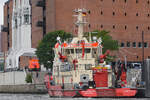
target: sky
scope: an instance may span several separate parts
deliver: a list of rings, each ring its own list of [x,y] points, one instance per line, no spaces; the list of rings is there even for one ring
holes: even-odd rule
[[[6,1],[9,1],[7,0],[0,0],[0,25],[4,24],[3,23],[3,6]]]

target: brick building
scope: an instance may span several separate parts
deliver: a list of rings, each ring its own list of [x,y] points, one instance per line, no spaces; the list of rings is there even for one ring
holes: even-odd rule
[[[74,33],[74,28],[73,24],[74,20],[72,11],[76,8],[80,8],[83,7],[90,10],[90,14],[88,16],[87,14],[88,22],[89,22],[85,29],[85,31],[91,31],[96,29],[109,31],[113,38],[114,39],[118,40],[121,47],[117,54],[123,60],[125,56],[127,56],[127,60],[130,61],[142,61],[142,30],[144,33],[144,57],[145,59],[150,57],[150,33],[149,35],[150,29],[150,0],[30,0],[31,10],[31,20],[32,20],[31,24],[32,30],[31,28],[32,36],[31,35],[32,43],[32,48],[36,48],[39,42],[43,37],[46,33],[56,30],[65,30],[65,31]],[[2,51],[8,51],[8,50],[12,45],[11,41],[11,36],[12,32],[11,25],[13,0],[7,0],[9,1],[5,3],[4,8],[4,26],[2,34]]]

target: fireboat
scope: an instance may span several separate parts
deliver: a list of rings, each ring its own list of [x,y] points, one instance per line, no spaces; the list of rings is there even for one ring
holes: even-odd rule
[[[105,61],[106,56],[110,53],[107,50],[105,54],[102,53],[102,39],[100,38],[98,39],[94,36],[92,41],[90,36],[89,40],[83,35],[84,31],[84,26],[86,23],[84,14],[85,14],[89,11],[85,9],[77,9],[73,11],[76,13],[77,20],[75,24],[78,28],[78,36],[74,37],[73,38],[71,42],[64,41],[62,44],[60,37],[57,37],[57,43],[55,44],[54,51],[55,55],[53,63],[52,73],[48,74],[46,74],[44,78],[47,90],[50,97],[131,97],[136,95],[137,91],[136,89],[128,88],[127,86],[126,75],[126,71],[124,70],[124,66],[121,64],[119,65],[120,71],[119,73],[113,71],[111,65],[107,65]]]

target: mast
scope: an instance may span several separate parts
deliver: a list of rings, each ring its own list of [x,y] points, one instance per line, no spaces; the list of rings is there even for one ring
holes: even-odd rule
[[[84,17],[85,15],[86,17],[87,10],[83,8],[84,9],[75,9],[76,14],[77,13],[76,17],[77,15],[77,20],[75,24],[78,26],[78,38],[81,39],[83,38],[84,26],[87,22],[86,21]]]

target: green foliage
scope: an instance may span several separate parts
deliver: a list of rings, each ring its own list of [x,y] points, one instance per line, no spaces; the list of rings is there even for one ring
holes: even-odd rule
[[[63,41],[72,37],[73,36],[69,33],[66,33],[66,32],[62,30],[58,30],[58,31],[51,32],[45,35],[43,39],[39,44],[37,48],[36,54],[39,59],[39,63],[44,65],[47,69],[50,68],[52,68],[53,63],[54,55],[53,49],[57,41],[57,38],[58,36],[61,37],[61,41],[63,42]]]
[[[4,63],[0,63],[0,71],[4,71]]]
[[[27,74],[25,81],[28,83],[32,83],[32,75],[31,74]]]
[[[100,38],[101,36],[103,48],[103,53],[107,52],[105,51],[108,50],[118,50],[119,48],[118,41],[117,40],[113,40],[111,36],[110,36],[108,31],[102,30],[103,31],[95,30],[92,34],[91,32],[91,37],[96,36],[98,38]],[[86,33],[86,37],[88,38],[89,36],[90,35]]]
[[[103,54],[108,50],[115,51],[113,50],[118,50],[119,48],[118,41],[117,40],[113,40],[111,36],[109,35],[109,31],[101,30],[103,31],[96,30],[91,33],[85,33],[85,34],[88,40],[89,38],[89,34],[91,34],[91,38],[92,37],[96,36],[97,38],[97,39],[101,37],[102,41],[103,50]],[[106,60],[105,58],[106,63],[112,62],[116,57],[114,56],[107,55]]]

